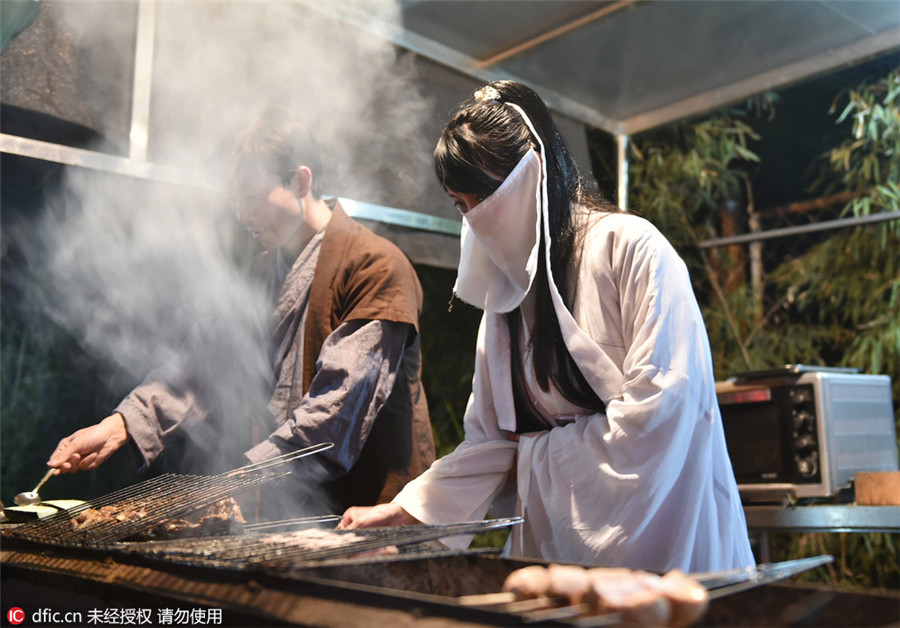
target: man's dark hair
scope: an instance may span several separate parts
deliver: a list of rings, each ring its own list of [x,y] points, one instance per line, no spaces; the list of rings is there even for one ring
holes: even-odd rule
[[[295,119],[288,108],[284,106],[273,106],[266,109],[253,124],[238,137],[234,149],[234,161],[235,171],[251,168],[256,168],[279,177],[285,186],[289,186],[295,171],[301,165],[308,166],[313,173],[313,184],[312,193],[318,199],[321,194],[320,186],[324,175],[322,165],[321,151],[318,143],[310,132],[300,122]]]

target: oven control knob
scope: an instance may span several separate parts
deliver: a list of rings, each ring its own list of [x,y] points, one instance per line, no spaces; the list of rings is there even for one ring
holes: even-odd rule
[[[815,446],[815,439],[809,434],[799,435],[795,440],[795,446],[797,451],[803,452],[807,452],[813,450]]]
[[[794,420],[794,429],[795,433],[811,432],[813,425],[813,415],[806,411],[794,412],[793,422]]]
[[[814,456],[809,456],[797,459],[796,464],[797,470],[801,477],[808,478],[815,476],[818,470],[817,463]]]
[[[812,394],[810,390],[801,388],[796,388],[791,391],[791,400],[795,405],[799,405],[807,403],[812,400]]]

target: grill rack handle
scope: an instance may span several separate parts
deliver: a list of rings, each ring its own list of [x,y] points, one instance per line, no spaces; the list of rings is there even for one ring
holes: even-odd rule
[[[335,443],[326,442],[314,445],[256,463],[252,463],[224,473],[223,477],[230,477],[241,474],[258,471],[289,462],[317,453],[333,448]]]

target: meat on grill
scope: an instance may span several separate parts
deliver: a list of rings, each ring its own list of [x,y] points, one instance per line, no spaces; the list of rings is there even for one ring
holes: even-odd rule
[[[264,543],[295,546],[307,549],[321,549],[351,545],[364,539],[351,532],[336,532],[314,528],[309,528],[290,532],[267,535],[263,540]]]
[[[517,600],[533,599],[546,595],[549,590],[550,582],[548,573],[548,569],[540,565],[534,565],[515,570],[508,575],[503,586],[503,591],[509,592],[514,594]]]
[[[110,505],[95,509],[90,509],[86,510],[81,513],[70,522],[74,530],[80,530],[108,523],[125,522],[146,517],[147,513],[146,509],[138,507],[131,508],[118,505]]]
[[[547,567],[548,585],[546,593],[552,597],[564,599],[570,605],[580,604],[591,587],[591,580],[589,572],[584,568],[577,566],[552,564]]]
[[[216,536],[241,533],[243,529],[243,525],[246,521],[237,502],[230,496],[205,508],[190,514],[182,518],[169,519],[154,526],[149,530],[138,535],[142,539],[168,539],[203,536]]]
[[[345,547],[349,549],[355,544],[365,541],[366,539],[351,532],[337,532],[313,528],[309,528],[287,533],[273,534],[265,537],[262,542],[268,544],[289,546],[312,550],[328,549]],[[385,556],[399,554],[399,549],[395,544],[346,554],[344,558],[356,558]]]
[[[708,608],[708,594],[705,588],[676,568],[662,576],[645,571],[620,568],[586,568],[577,566],[552,564],[547,567],[531,566],[511,572],[504,583],[503,590],[512,593],[520,600],[547,596],[567,605],[585,604],[588,614],[621,613],[624,621],[641,625],[687,626],[699,620]]]
[[[181,518],[167,519],[137,534],[130,536],[127,540],[138,540],[161,539],[220,535],[240,532],[245,521],[239,506],[235,500],[229,497]],[[87,530],[101,525],[130,522],[148,517],[148,510],[142,506],[130,506],[119,504],[115,504],[86,510],[71,521],[72,529],[77,530]]]

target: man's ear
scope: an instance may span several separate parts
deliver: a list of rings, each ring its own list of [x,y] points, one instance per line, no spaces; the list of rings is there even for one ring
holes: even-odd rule
[[[311,191],[313,180],[313,174],[309,167],[301,165],[294,171],[291,183],[291,189],[294,194],[301,198],[307,195]]]

